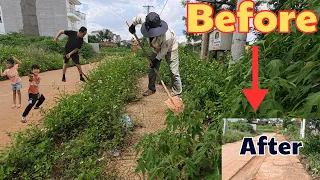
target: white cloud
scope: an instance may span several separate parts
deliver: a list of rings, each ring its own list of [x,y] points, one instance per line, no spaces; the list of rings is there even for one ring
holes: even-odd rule
[[[128,32],[128,28],[126,24],[127,20],[130,24],[134,17],[141,13],[146,14],[146,8],[144,8],[145,2],[144,0],[119,0],[115,1],[111,0],[83,0],[80,9],[83,12],[87,14],[87,18],[88,30],[90,32],[94,30],[109,29],[115,33],[121,35],[121,39],[131,39],[133,36]],[[181,17],[186,15],[185,8],[181,4],[181,0],[168,0],[168,2],[162,13],[160,17],[168,23],[169,27],[175,31],[178,36],[182,36],[185,28],[184,22]],[[152,12],[157,12],[159,15],[164,5],[164,0],[159,1],[155,0],[146,0],[147,4],[148,4],[154,7],[149,10]],[[142,26],[137,26],[137,35],[141,38],[140,27]]]
[[[183,42],[187,42],[187,40],[185,36],[184,35],[182,36],[178,36],[177,38],[178,42],[183,43]]]
[[[165,0],[116,0],[118,1],[110,0],[81,0],[82,4],[80,7],[81,11],[87,14],[87,21],[89,33],[94,30],[109,29],[113,32],[121,36],[122,39],[130,39],[134,36],[128,32],[128,28],[126,24],[127,20],[130,24],[134,17],[142,13],[146,14],[146,8],[142,7],[148,4],[154,7],[149,10],[158,13],[159,15],[162,10]],[[163,11],[161,15],[161,19],[165,20],[168,24],[170,28],[174,30],[178,36],[179,42],[184,42],[185,38],[182,32],[186,29],[185,23],[182,19],[183,16],[186,16],[186,9],[182,5],[180,0],[168,0],[167,4]],[[253,40],[255,35],[249,32],[248,37],[248,41]],[[140,38],[142,35],[140,31],[141,26],[137,26],[137,34]],[[265,4],[258,9],[260,10],[268,8]],[[250,26],[253,26],[252,22],[250,22]]]

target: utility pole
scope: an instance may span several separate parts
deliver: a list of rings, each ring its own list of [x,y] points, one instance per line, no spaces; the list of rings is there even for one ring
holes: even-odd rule
[[[239,33],[238,31],[239,21],[236,21],[236,30],[233,34],[232,44],[231,49],[232,56],[234,60],[238,61],[240,59],[241,55],[245,53],[245,48],[247,36],[247,33]],[[243,0],[237,0],[237,11],[239,7],[239,6],[242,1]],[[236,63],[231,61],[230,60],[229,67],[232,64]]]
[[[147,14],[151,13],[150,12],[150,8],[154,6],[146,5],[148,6],[142,6],[147,8]]]
[[[209,33],[205,33],[202,35],[202,39],[201,52],[200,56],[202,59],[206,58],[206,59],[208,58],[209,40]],[[210,4],[213,8],[214,10],[213,17],[218,13],[217,10],[221,9],[222,5],[232,5],[231,3],[227,2],[227,0],[222,1],[212,0],[195,0],[197,1],[204,2]]]

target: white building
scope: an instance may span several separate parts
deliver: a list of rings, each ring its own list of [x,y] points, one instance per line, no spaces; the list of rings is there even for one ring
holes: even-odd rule
[[[96,36],[97,38],[97,36],[101,30],[95,30],[91,32],[92,37],[93,36]]]
[[[4,24],[2,15],[2,11],[1,4],[0,5],[0,34],[5,34]]]
[[[78,6],[82,4],[77,0],[66,0],[67,13],[68,19],[68,29],[71,30],[78,31],[82,26],[87,27],[86,14],[79,11],[77,7]],[[85,41],[88,42],[88,36],[87,34],[84,38]]]
[[[39,0],[27,3],[24,2],[24,0],[0,0],[0,34],[4,34],[12,32],[17,32],[22,30],[26,31],[35,30],[29,27],[35,28],[39,31],[32,33],[41,36],[50,36],[54,37],[60,30],[71,30],[78,31],[81,26],[87,26],[86,15],[78,10],[81,3],[77,0]],[[35,10],[36,14],[32,16],[26,16],[23,14],[28,14],[28,9],[29,8]],[[88,43],[88,36],[84,36],[84,40]],[[22,8],[21,4],[25,5]],[[29,6],[26,9],[25,6]]]

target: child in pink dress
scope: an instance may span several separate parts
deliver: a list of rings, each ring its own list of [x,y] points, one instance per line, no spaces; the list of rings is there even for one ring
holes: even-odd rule
[[[6,64],[8,69],[6,69],[3,73],[2,70],[2,66],[0,70],[0,75],[3,76],[7,76],[11,82],[11,88],[13,92],[13,103],[12,108],[15,108],[16,106],[16,94],[18,94],[19,101],[18,108],[21,108],[21,93],[20,91],[22,87],[21,80],[21,79],[19,76],[18,70],[22,63],[21,61],[14,57],[8,59]],[[14,63],[16,62],[17,64]]]

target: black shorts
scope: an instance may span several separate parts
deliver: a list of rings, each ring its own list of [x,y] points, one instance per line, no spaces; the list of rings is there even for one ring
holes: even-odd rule
[[[79,55],[77,52],[76,54],[74,54],[68,59],[67,59],[65,54],[64,56],[64,63],[67,64],[68,64],[70,58],[72,58],[72,60],[74,63],[75,64],[80,64],[80,60]]]

